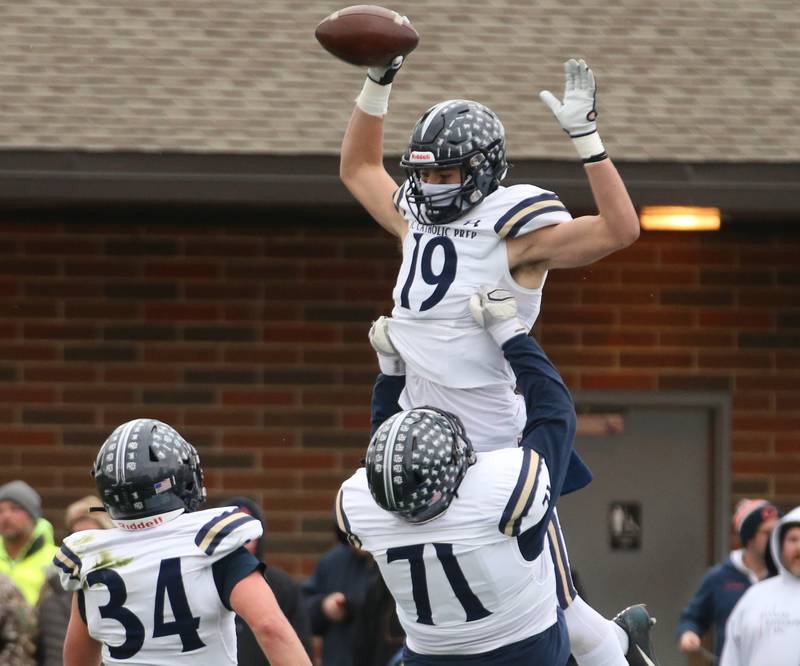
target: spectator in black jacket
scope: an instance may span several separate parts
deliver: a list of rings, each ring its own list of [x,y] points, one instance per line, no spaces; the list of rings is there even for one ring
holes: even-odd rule
[[[363,605],[353,621],[354,647],[353,666],[387,666],[404,645],[405,634],[397,616],[395,601],[388,589],[377,567],[373,567],[369,575],[369,581]]]
[[[219,506],[237,506],[239,510],[260,520],[263,526],[263,536],[257,541],[248,543],[245,547],[260,561],[264,564],[263,575],[276,598],[280,608],[291,624],[307,652],[311,658],[311,633],[309,617],[303,599],[299,584],[294,581],[292,577],[283,571],[266,563],[264,559],[266,544],[267,525],[260,506],[249,497],[237,496],[222,502]],[[236,620],[237,640],[237,656],[239,666],[269,666],[269,662],[263,653],[255,637],[247,624],[237,616]]]

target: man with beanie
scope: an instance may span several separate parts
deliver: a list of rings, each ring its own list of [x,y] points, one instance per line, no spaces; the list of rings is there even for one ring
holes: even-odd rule
[[[307,652],[311,657],[311,635],[310,622],[299,584],[294,581],[287,573],[264,562],[265,538],[267,527],[260,506],[249,497],[237,496],[224,501],[220,506],[233,506],[260,521],[263,527],[263,535],[256,540],[248,542],[244,547],[263,564],[263,576],[275,596],[281,610],[289,621]],[[238,665],[243,666],[270,666],[248,624],[237,616],[236,623]]]
[[[731,613],[726,629],[727,640],[721,656],[721,666],[796,666],[800,661],[800,506],[794,509],[778,522],[771,534],[770,543],[772,556],[778,571],[778,575],[750,587]]]
[[[37,492],[24,481],[16,480],[0,486],[0,573],[6,574],[20,590],[28,603],[32,606],[36,604],[48,569],[57,550],[53,537],[53,526],[41,516],[41,500]]]
[[[697,591],[680,615],[677,630],[680,651],[688,653],[695,652],[701,648],[701,637],[710,627],[714,629],[714,654],[718,657],[722,652],[725,639],[725,625],[734,607],[750,586],[768,577],[766,557],[770,534],[778,519],[778,509],[765,499],[743,499],[737,505],[733,519],[733,525],[739,536],[741,548],[731,552],[726,560],[710,569],[703,578]]]

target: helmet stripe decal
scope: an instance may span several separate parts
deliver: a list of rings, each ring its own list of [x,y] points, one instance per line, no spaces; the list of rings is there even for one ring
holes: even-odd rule
[[[134,426],[139,420],[137,419],[131,421],[124,425],[117,442],[116,461],[116,473],[117,481],[121,482],[125,480],[125,450],[127,447],[127,440]]]
[[[451,104],[452,100],[449,100],[442,102],[433,108],[426,119],[421,129],[420,139],[424,139],[428,128],[434,119],[438,117],[440,111],[445,107]]]
[[[397,508],[392,480],[392,471],[394,455],[394,450],[398,432],[404,421],[404,415],[395,419],[388,434],[386,444],[386,449],[384,455],[384,486],[386,495],[386,499],[389,510],[395,510]]]

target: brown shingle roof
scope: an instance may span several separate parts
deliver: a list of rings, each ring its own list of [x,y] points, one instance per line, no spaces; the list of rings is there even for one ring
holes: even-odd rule
[[[789,161],[800,161],[800,133],[797,129],[797,101],[800,97],[800,6],[797,0],[624,0],[605,4],[581,0],[568,3],[551,0],[417,0],[387,4],[409,16],[421,34],[421,45],[397,80],[387,125],[387,153],[400,153],[416,117],[429,105],[445,97],[468,96],[490,105],[505,119],[512,158],[573,158],[572,148],[535,94],[542,88],[561,89],[561,61],[574,53],[585,56],[598,75],[600,120],[603,138],[613,155],[625,159]],[[327,1],[227,0],[4,0],[0,5],[0,149],[25,148],[158,151],[335,154],[363,74],[323,52],[312,36],[316,23],[339,5]]]

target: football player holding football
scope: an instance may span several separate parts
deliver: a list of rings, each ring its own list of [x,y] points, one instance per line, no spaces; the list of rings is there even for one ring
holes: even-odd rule
[[[565,91],[562,101],[546,90],[539,94],[575,145],[594,196],[598,214],[573,219],[556,194],[531,184],[501,185],[508,171],[504,127],[490,108],[471,100],[448,100],[432,106],[417,121],[401,163],[407,178],[399,187],[383,166],[383,124],[393,80],[404,61],[400,56],[385,68],[370,68],[343,139],[339,175],[349,190],[383,228],[402,240],[403,259],[393,293],[395,305],[391,318],[381,317],[369,335],[381,365],[382,377],[406,374],[398,404],[404,409],[430,404],[459,416],[477,452],[512,446],[520,437],[526,418],[524,399],[515,394],[515,375],[498,347],[470,313],[471,296],[490,285],[507,291],[518,303],[519,319],[529,331],[538,315],[548,270],[586,265],[633,243],[639,235],[639,220],[627,191],[597,132],[595,77],[584,61],[571,59],[565,63]],[[651,619],[640,605],[625,610],[614,624],[597,613],[575,593],[556,513],[552,513],[550,546],[555,562],[564,569],[558,590],[575,658],[581,666],[655,665],[648,637]]]

